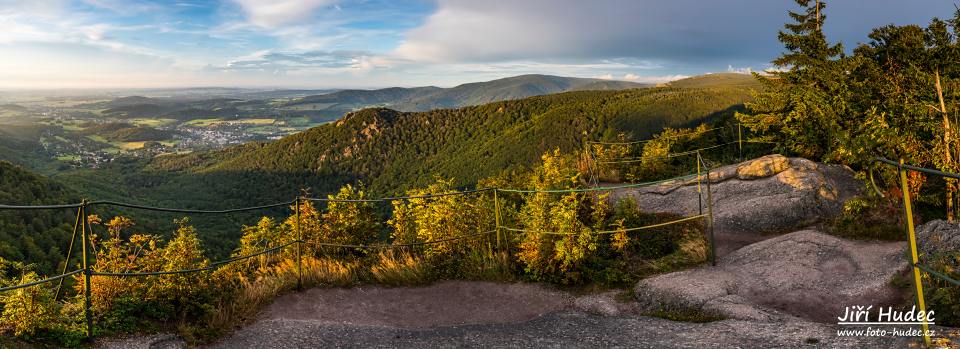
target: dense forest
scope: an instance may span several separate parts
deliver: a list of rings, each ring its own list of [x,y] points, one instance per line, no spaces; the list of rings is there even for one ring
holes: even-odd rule
[[[52,274],[56,268],[62,266],[73,225],[76,219],[76,210],[66,209],[37,211],[0,211],[0,259],[33,265],[27,268],[46,274]],[[53,181],[32,173],[8,162],[0,161],[0,203],[15,203],[21,205],[51,205],[70,204],[79,202],[78,194]]]

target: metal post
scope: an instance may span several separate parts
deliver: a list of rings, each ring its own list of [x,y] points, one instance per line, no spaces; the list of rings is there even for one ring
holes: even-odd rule
[[[300,211],[301,213],[301,195],[296,198],[296,217],[297,227],[296,225],[297,241],[296,249],[297,257],[298,279],[297,289],[302,291],[302,243],[303,245],[302,236],[301,224],[302,226]]]
[[[701,173],[701,160],[702,162],[701,156],[699,150],[696,153],[697,180],[698,205],[698,214],[703,215],[703,210],[702,203],[703,203],[701,183],[702,178]]]
[[[908,234],[909,244],[911,255],[912,266],[916,291],[916,298],[919,309],[924,315],[922,319],[922,328],[924,332],[924,339],[928,347],[931,342],[928,332],[929,332],[923,291],[920,270],[918,266],[919,261],[916,241],[915,228],[913,222],[913,216],[906,171],[903,168],[904,161],[901,157],[898,168],[901,184],[906,229]]]
[[[88,264],[88,252],[89,236],[90,232],[87,212],[87,202],[84,198],[81,205],[82,221],[81,220],[82,249],[82,262],[84,285],[84,313],[86,324],[86,335],[88,339],[92,339],[93,335],[93,325],[91,307],[91,270]]]
[[[710,246],[711,261],[712,265],[716,266],[716,245],[714,231],[714,224],[713,207],[710,175],[711,169],[707,168],[706,182],[707,202],[709,230]]]
[[[742,127],[741,123],[738,123],[738,143],[739,157],[739,161],[742,162],[743,160],[743,154],[742,149],[743,151],[742,144]]]
[[[81,208],[78,208],[77,215],[71,239],[65,259],[63,269],[61,274],[66,274],[69,264],[71,257],[72,252],[77,233],[80,228],[81,218],[83,214],[82,206]],[[61,289],[65,278],[61,278],[58,283],[55,296],[55,300],[59,300],[61,293]]]
[[[493,191],[494,192],[495,214],[495,223],[498,249],[503,250],[501,242],[501,221],[500,208],[498,194],[498,189],[495,188]]]

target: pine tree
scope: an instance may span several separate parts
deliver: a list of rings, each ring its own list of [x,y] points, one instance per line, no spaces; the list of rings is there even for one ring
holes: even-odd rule
[[[785,31],[780,31],[778,38],[785,46],[786,52],[772,62],[779,69],[768,72],[769,76],[754,74],[765,85],[765,91],[757,95],[756,101],[747,105],[748,113],[737,113],[737,118],[747,127],[762,134],[765,140],[780,143],[780,150],[794,153],[807,157],[828,160],[837,158],[835,152],[844,136],[838,133],[844,130],[842,117],[846,109],[847,86],[844,81],[845,63],[842,45],[828,43],[822,31],[824,19],[823,10],[826,5],[823,1],[795,0],[803,8],[801,12],[788,12],[794,23],[785,24]]]

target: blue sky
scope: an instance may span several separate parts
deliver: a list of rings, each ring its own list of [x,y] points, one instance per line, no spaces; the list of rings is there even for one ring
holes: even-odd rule
[[[769,69],[769,61],[783,50],[775,37],[787,18],[786,11],[796,9],[793,0],[661,1],[633,0],[249,0],[202,1],[198,0],[0,0],[0,88],[93,88],[206,86],[334,88],[437,85],[446,86],[529,73],[656,82],[709,72]],[[953,1],[828,0],[826,32],[831,41],[841,41],[849,49],[864,41],[870,29],[885,24],[926,24],[933,16],[950,17],[954,10]]]

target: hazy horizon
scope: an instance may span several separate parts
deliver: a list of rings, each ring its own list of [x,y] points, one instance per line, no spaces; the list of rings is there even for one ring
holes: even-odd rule
[[[525,74],[538,74],[657,83],[712,72],[761,70],[770,68],[769,60],[783,50],[775,35],[787,18],[787,11],[797,9],[793,1],[741,0],[719,3],[682,0],[666,3],[623,0],[584,1],[476,1],[286,0],[268,2],[252,0],[199,1],[105,0],[55,0],[31,2],[0,0],[0,22],[6,30],[0,34],[0,90],[185,88],[212,87],[240,88],[323,89],[435,86],[446,87]],[[843,41],[848,51],[865,39],[871,28],[887,24],[926,24],[931,17],[954,12],[953,2],[937,0],[922,6],[887,0],[863,6],[851,1],[829,3],[825,32],[831,41]],[[748,12],[751,20],[729,20],[742,17]]]

